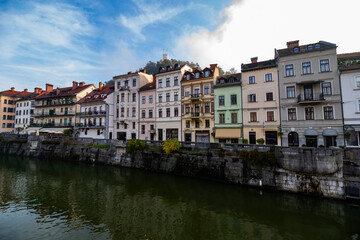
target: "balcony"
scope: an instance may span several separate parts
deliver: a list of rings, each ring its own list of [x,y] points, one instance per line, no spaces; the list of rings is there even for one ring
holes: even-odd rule
[[[75,103],[75,101],[71,100],[66,100],[64,101],[58,101],[44,102],[44,104],[41,102],[36,102],[35,105],[37,107],[46,107],[53,106],[70,105],[74,105]]]
[[[119,89],[119,91],[125,91],[125,90],[129,91],[130,90],[129,86],[121,86]]]
[[[81,117],[85,117],[92,116],[90,117],[99,116],[104,116],[106,115],[106,111],[91,111],[87,112],[84,112],[76,113],[76,115]]]
[[[105,125],[101,124],[96,124],[89,122],[91,123],[82,124],[84,123],[78,123],[76,126],[76,128],[87,128],[100,129],[105,128]]]
[[[75,114],[75,112],[66,112],[60,113],[50,112],[48,113],[35,113],[34,112],[33,117],[37,118],[46,117],[52,117],[69,116],[74,116]]]
[[[201,101],[203,97],[203,95],[201,94],[191,94],[190,97],[191,101]]]
[[[197,112],[193,113],[191,113],[191,118],[194,119],[203,117],[203,113]]]
[[[298,95],[297,100],[298,104],[316,104],[320,103],[325,102],[325,99],[323,94],[321,93],[319,94],[314,94],[311,96],[307,96],[300,94]]]
[[[74,124],[73,123],[69,123],[63,124],[65,123],[60,124],[50,123],[32,123],[31,122],[30,127],[45,127],[43,128],[52,127],[74,127]]]

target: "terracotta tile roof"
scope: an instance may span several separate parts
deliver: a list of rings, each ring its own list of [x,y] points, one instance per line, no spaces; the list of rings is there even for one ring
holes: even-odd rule
[[[219,87],[235,85],[241,85],[242,81],[242,74],[240,73],[236,73],[234,74],[230,74],[219,76],[217,77],[215,86],[213,87]]]
[[[94,84],[89,84],[82,86],[78,86],[74,89],[73,87],[59,88],[55,89],[40,96],[36,97],[36,99],[54,98],[61,97],[74,96],[87,88],[93,85]]]
[[[254,63],[244,64],[241,65],[241,71],[244,72],[258,70],[263,69],[276,67],[277,65],[275,60],[273,59],[265,61],[263,61]]]
[[[350,53],[338,54],[337,57],[338,59],[345,60],[356,60],[360,59],[360,52],[352,52],[354,53]]]
[[[152,82],[145,85],[139,89],[139,92],[145,91],[152,90],[156,89],[156,81],[154,77],[154,80]]]
[[[189,71],[185,72],[183,77],[181,81],[187,81],[196,79],[197,80],[201,80],[202,78],[206,78],[213,77],[214,75],[214,71],[217,66],[217,64],[211,64],[209,69],[209,67],[207,67],[202,70],[197,69],[199,68],[193,68],[192,71]],[[209,76],[205,77],[205,72],[208,71],[210,72]],[[199,73],[199,77],[197,79],[196,77],[196,73]],[[187,75],[190,75],[189,79],[188,79]]]
[[[96,102],[102,101],[106,99],[108,95],[114,92],[114,85],[106,85],[101,89],[103,90],[99,91],[99,88],[94,90],[83,98],[78,101],[77,104],[87,103]]]
[[[341,72],[348,71],[356,70],[360,70],[360,65],[352,65],[354,66],[349,66],[339,67],[339,69]]]
[[[180,66],[176,64],[175,65],[171,67],[172,66],[168,66],[164,68],[159,68],[157,73],[154,74],[158,75],[156,74],[161,74],[170,72],[174,71],[178,71],[186,65],[184,64],[185,65],[180,65]],[[177,65],[177,69],[176,67]]]
[[[0,92],[0,95],[4,95],[14,97],[22,98],[27,96],[33,93],[31,92],[23,91],[19,92],[21,91],[16,91],[13,89],[11,90],[7,90]]]
[[[314,43],[305,45],[296,46],[283,49],[275,49],[275,50],[277,57],[283,57],[293,55],[306,53],[316,51],[321,51],[330,49],[337,48],[336,44],[331,43],[323,41],[319,41],[318,43]],[[294,52],[294,50],[297,46],[299,49],[299,51],[298,52]]]

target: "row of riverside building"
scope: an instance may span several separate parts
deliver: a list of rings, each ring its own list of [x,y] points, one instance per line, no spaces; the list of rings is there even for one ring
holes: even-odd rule
[[[9,90],[0,93],[0,131],[29,134],[62,134],[65,128],[73,128],[75,136],[86,138],[127,140],[131,139],[156,140],[176,139],[191,142],[214,142],[282,145],[287,146],[307,146],[311,147],[324,146],[360,146],[360,53],[336,54],[337,45],[324,41],[300,46],[298,41],[287,42],[287,48],[275,50],[274,60],[258,61],[257,57],[252,58],[250,63],[241,64],[241,73],[220,76],[217,64],[212,64],[202,70],[185,65],[168,66],[151,75],[142,70],[113,77],[114,85],[97,85],[73,82],[71,87],[54,89],[52,84],[47,84],[45,89],[35,88],[34,92]]]

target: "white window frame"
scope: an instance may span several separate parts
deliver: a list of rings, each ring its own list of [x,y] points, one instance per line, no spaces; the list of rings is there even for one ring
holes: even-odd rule
[[[267,91],[269,92],[265,92],[265,98],[264,98],[266,102],[268,101],[267,98],[266,94],[267,96],[267,93],[272,93],[273,97],[273,100],[270,101],[275,101],[275,95],[274,91]]]
[[[289,107],[285,109],[287,110],[286,111],[287,121],[298,121],[299,120],[298,115],[298,108],[296,107]],[[296,110],[296,120],[289,120],[288,115],[288,109],[291,108],[295,108]]]
[[[266,122],[268,122],[268,118],[267,113],[269,112],[273,112],[274,114],[274,121],[270,121],[270,122],[274,122],[277,121],[276,116],[276,112],[273,108],[273,110],[266,110]]]
[[[210,84],[206,84],[205,86],[204,84],[204,95],[206,95],[211,94],[211,89]],[[209,87],[209,93],[207,94],[205,92],[205,87]]]
[[[142,101],[141,99],[142,103],[142,104],[146,104],[146,96],[142,96]]]
[[[301,74],[304,75],[308,75],[313,74],[313,66],[312,68],[313,65],[311,60],[306,60],[302,62],[301,63]],[[303,63],[305,63],[308,62],[310,63],[310,73],[308,73],[304,74],[303,69]]]
[[[322,119],[325,120],[336,120],[335,110],[335,106],[333,105],[323,105],[322,108]],[[333,119],[325,119],[324,116],[324,108],[327,107],[332,107],[333,109]]]
[[[307,120],[306,117],[306,112],[305,108],[312,107],[314,110],[314,119],[312,120],[317,120],[316,117],[316,108],[312,106],[305,106],[304,109],[304,120],[307,121],[313,121],[311,120]]]
[[[247,100],[249,100],[249,95],[255,95],[256,97],[256,101],[255,102],[251,102],[247,101],[249,103],[257,103],[258,102],[258,98],[257,93],[249,93],[247,96]]]
[[[323,93],[323,84],[326,83],[330,83],[331,90],[331,94],[329,95],[323,95],[325,96],[329,96],[333,95],[333,85],[332,81],[325,81],[321,83],[321,93]]]
[[[290,87],[294,87],[294,98],[298,97],[296,95],[296,85],[286,85],[285,88],[285,98],[288,99],[294,99],[292,98],[288,98],[287,92],[287,88]]]
[[[256,76],[255,75],[252,75],[248,76],[248,84],[256,84]],[[250,77],[254,77],[254,83],[250,83]]]
[[[292,63],[288,63],[290,64],[285,64],[284,67],[284,76],[287,77],[295,77],[296,75],[296,70],[295,72],[296,68],[295,65]],[[287,76],[286,73],[286,66],[288,65],[292,65],[293,67],[293,75]]]
[[[264,81],[265,83],[270,82],[274,82],[273,73],[271,72],[267,72],[269,73],[265,73],[264,76]],[[266,81],[266,75],[267,75],[270,74],[271,76],[272,81]]]
[[[159,79],[158,82],[157,86],[158,84],[158,88],[163,88],[163,84],[162,79]],[[161,82],[161,87],[160,85]]]
[[[357,78],[358,78],[360,82],[360,75],[356,75],[355,77],[354,75],[354,89],[360,89],[360,87],[357,86]]]
[[[323,59],[319,59],[318,64],[319,62],[319,73],[327,73],[325,72],[327,71],[324,72],[321,71],[321,60],[328,60],[329,62],[329,71],[328,71],[326,72],[330,72],[332,71],[331,64],[331,62],[329,58],[321,58]]]
[[[254,122],[259,122],[258,116],[258,112],[256,111],[249,111],[249,120],[248,118],[249,123],[251,123],[255,121],[251,121],[251,113],[256,113],[256,121]]]
[[[358,111],[359,113],[360,111],[360,98],[359,98],[357,99],[356,100],[356,108]]]

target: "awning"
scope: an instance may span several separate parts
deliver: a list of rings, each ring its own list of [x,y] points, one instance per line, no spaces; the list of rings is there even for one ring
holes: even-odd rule
[[[312,129],[306,129],[304,132],[304,136],[318,136],[318,132]]]
[[[267,131],[277,131],[280,129],[277,127],[272,127],[268,126],[270,127],[265,127],[264,130]]]
[[[354,129],[356,132],[360,132],[360,127],[354,127]]]
[[[41,129],[43,128],[41,127],[29,127],[25,129],[24,128],[23,132],[28,134],[32,133],[36,133],[35,132],[40,130]]]
[[[241,129],[216,129],[215,139],[216,138],[241,138]]]
[[[337,136],[338,134],[336,130],[332,129],[325,129],[322,134],[324,136]]]
[[[63,134],[63,133],[65,129],[70,129],[68,128],[42,128],[42,129],[38,131],[41,133],[48,133],[59,134]]]

